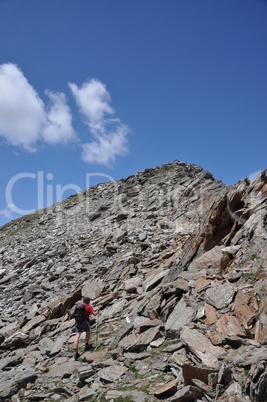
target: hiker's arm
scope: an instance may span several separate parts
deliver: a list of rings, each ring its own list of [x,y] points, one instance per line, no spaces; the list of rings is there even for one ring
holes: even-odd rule
[[[99,314],[100,307],[95,311],[94,309],[92,312],[93,315],[96,316]]]

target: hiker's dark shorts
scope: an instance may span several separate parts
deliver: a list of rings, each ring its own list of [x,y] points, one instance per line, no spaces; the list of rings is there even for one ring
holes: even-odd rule
[[[88,321],[85,321],[81,323],[75,323],[75,332],[78,333],[90,331],[90,325]]]

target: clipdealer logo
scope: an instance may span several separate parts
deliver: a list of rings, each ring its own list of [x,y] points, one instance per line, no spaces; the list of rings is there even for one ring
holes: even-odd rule
[[[37,173],[27,172],[18,173],[11,178],[8,182],[5,191],[5,199],[7,207],[12,213],[23,216],[24,215],[30,214],[43,209],[56,203],[61,202],[65,199],[66,192],[70,191],[76,194],[78,194],[91,187],[91,182],[94,177],[99,183],[108,182],[115,182],[114,178],[104,173],[86,173],[85,180],[85,189],[74,183],[69,183],[64,185],[51,183],[55,176],[51,173],[44,174],[46,173],[42,171],[38,171]],[[17,184],[21,185],[23,180],[29,180],[29,179],[34,181],[36,201],[36,208],[30,209],[26,209],[14,202],[14,195]]]

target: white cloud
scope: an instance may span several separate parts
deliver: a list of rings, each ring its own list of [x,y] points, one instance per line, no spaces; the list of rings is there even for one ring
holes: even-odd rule
[[[52,105],[49,111],[46,113],[45,104],[35,90],[28,82],[19,68],[11,63],[0,65],[0,137],[2,137],[10,144],[16,146],[21,146],[30,151],[35,151],[37,142],[43,140],[50,144],[63,143],[73,139],[75,135],[72,127],[70,110],[67,105],[65,95],[61,93],[47,93],[50,99]]]
[[[29,151],[36,151],[38,143],[43,142],[52,145],[66,143],[77,139],[72,123],[72,114],[67,102],[65,93],[46,91],[50,104],[47,106],[16,65],[11,63],[0,65],[0,137],[4,138],[8,144],[22,147]],[[76,101],[77,105],[91,136],[91,140],[82,145],[82,160],[88,163],[96,163],[108,166],[115,162],[116,157],[127,155],[128,150],[128,140],[129,128],[114,116],[115,112],[111,104],[111,97],[104,84],[100,80],[92,79],[79,87],[74,83],[68,83],[69,87]]]
[[[97,138],[97,140],[83,145],[83,149],[82,158],[85,162],[90,163],[95,163],[102,164],[106,166],[110,166],[115,160],[117,156],[123,156],[127,154],[128,150],[128,146],[127,135],[129,132],[128,126],[120,125],[117,130],[112,132],[107,135],[102,135]]]
[[[68,83],[81,113],[85,119],[85,122],[88,126],[92,135],[94,136],[94,141],[83,144],[83,149],[82,158],[85,162],[102,164],[108,166],[115,162],[116,156],[125,156],[128,151],[128,141],[127,136],[130,132],[129,128],[125,125],[117,118],[110,117],[115,113],[110,104],[111,98],[104,84],[98,80],[92,79],[88,82],[83,84],[80,89],[75,83]]]
[[[106,89],[105,85],[101,82],[97,80],[93,79],[88,82],[83,84],[83,85],[80,89],[75,83],[69,83],[69,86],[72,92],[79,107],[81,114],[85,117],[85,121],[88,125],[93,134],[97,134],[98,130],[102,130],[102,125],[105,120],[105,115],[108,114],[109,115],[115,112],[109,104],[111,99],[109,93]]]
[[[17,146],[22,146],[26,149],[32,151],[35,149],[35,145],[39,137],[40,132],[45,119],[44,104],[36,92],[28,82],[18,67],[13,64],[4,64],[0,66],[0,136],[5,138],[10,144]]]
[[[66,102],[66,98],[65,94],[61,93],[53,93],[47,90],[46,93],[49,98],[51,102],[51,106],[50,110],[47,114],[47,120],[44,128],[42,132],[42,136],[45,141],[50,144],[65,143],[75,138],[75,134],[74,130],[72,126],[72,118],[71,111]]]

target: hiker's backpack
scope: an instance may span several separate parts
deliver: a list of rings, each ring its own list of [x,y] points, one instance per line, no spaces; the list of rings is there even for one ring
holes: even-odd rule
[[[85,321],[85,308],[84,304],[80,302],[76,304],[74,312],[74,316],[76,323],[81,323]]]

